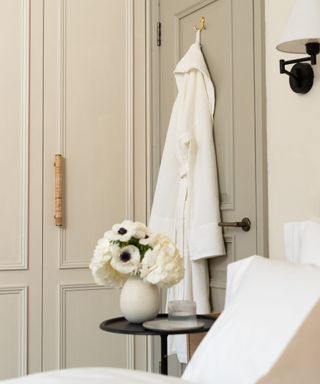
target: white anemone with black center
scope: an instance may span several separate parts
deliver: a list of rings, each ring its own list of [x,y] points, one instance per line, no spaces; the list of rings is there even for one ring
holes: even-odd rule
[[[134,236],[136,231],[135,226],[133,222],[129,220],[124,220],[122,223],[116,224],[112,226],[112,230],[105,232],[104,237],[111,241],[117,241],[126,242],[130,240],[130,238]]]
[[[112,230],[105,232],[104,237],[111,241],[115,241],[128,242],[132,237],[138,239],[144,239],[150,237],[150,232],[148,228],[143,223],[137,222],[133,222],[130,220],[125,220],[121,223],[118,223],[112,226]]]
[[[140,253],[138,248],[133,245],[129,245],[121,248],[119,246],[118,249],[114,254],[111,260],[111,266],[116,270],[121,273],[128,274],[136,274],[138,270],[140,261]]]

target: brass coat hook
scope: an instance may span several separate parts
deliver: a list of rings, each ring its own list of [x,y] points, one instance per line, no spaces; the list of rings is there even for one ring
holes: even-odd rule
[[[199,30],[200,32],[204,29],[206,29],[205,24],[205,18],[206,17],[202,16],[200,18],[200,25],[199,29],[197,26],[194,26],[194,30],[197,31]]]

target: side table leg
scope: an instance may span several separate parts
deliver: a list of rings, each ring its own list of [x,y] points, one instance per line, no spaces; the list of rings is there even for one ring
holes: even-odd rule
[[[167,335],[160,335],[161,341],[161,374],[166,375],[168,374],[168,365],[167,346]]]

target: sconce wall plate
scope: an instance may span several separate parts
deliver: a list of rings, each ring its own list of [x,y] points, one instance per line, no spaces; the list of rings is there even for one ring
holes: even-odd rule
[[[304,63],[296,63],[292,68],[290,72],[289,83],[292,90],[296,93],[300,93],[304,94],[308,92],[312,88],[313,84],[314,74],[312,67],[308,64]]]

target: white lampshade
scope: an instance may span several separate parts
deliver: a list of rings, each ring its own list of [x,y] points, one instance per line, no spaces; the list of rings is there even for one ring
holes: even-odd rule
[[[296,0],[295,4],[281,39],[277,47],[278,50],[290,53],[306,53],[306,43],[315,42],[320,43],[320,0]]]

